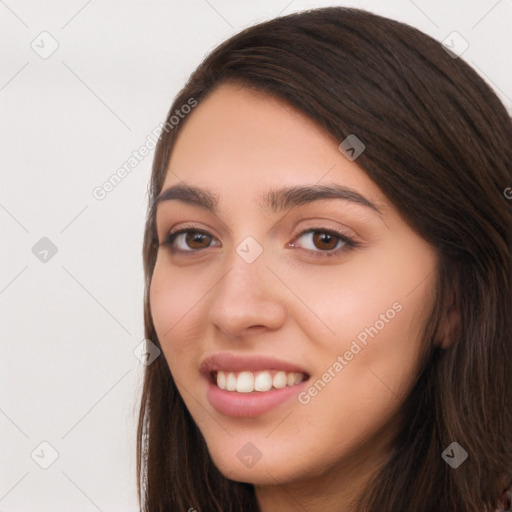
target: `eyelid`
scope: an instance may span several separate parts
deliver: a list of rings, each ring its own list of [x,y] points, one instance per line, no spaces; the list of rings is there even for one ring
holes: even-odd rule
[[[357,248],[363,245],[348,235],[343,233],[337,229],[314,226],[304,229],[298,233],[288,245],[288,247],[296,247],[295,242],[307,233],[324,233],[335,237],[344,244],[341,248],[328,251],[305,249],[298,247],[314,257],[333,257]],[[163,242],[159,245],[170,246],[171,251],[184,254],[197,254],[210,247],[202,249],[188,249],[190,250],[177,249],[174,245],[177,237],[185,233],[199,233],[217,241],[222,248],[221,242],[216,237],[206,230],[193,225],[185,225],[177,229],[168,233]]]
[[[202,228],[192,225],[185,225],[173,231],[172,230],[166,234],[164,239],[159,245],[166,246],[170,246],[171,250],[175,252],[188,253],[197,253],[203,251],[200,249],[191,249],[187,250],[177,249],[173,247],[176,239],[179,235],[186,233],[198,233],[207,236],[220,243],[218,239],[208,231]]]
[[[305,251],[311,254],[315,257],[330,257],[339,255],[361,246],[362,244],[353,239],[352,237],[347,235],[336,229],[330,228],[317,227],[313,226],[305,229],[295,236],[293,242],[288,245],[294,247],[293,243],[307,233],[318,232],[333,236],[344,243],[343,247],[330,251],[326,251],[305,249]]]

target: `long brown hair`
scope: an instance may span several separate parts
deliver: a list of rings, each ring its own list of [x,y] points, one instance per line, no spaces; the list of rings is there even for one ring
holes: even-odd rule
[[[503,191],[512,186],[512,125],[504,107],[488,85],[461,59],[448,54],[438,42],[408,25],[356,9],[332,7],[292,14],[245,29],[214,49],[194,72],[173,103],[155,152],[143,248],[145,279],[145,336],[159,346],[150,311],[149,290],[158,247],[155,225],[155,199],[162,189],[175,139],[187,119],[174,126],[170,116],[193,99],[199,103],[219,85],[231,80],[284,100],[314,120],[340,141],[354,133],[367,146],[356,162],[380,188],[412,228],[438,251],[439,263],[437,270],[438,298],[424,334],[427,361],[415,387],[402,406],[404,420],[389,461],[362,499],[358,510],[370,512],[481,512],[495,510],[497,497],[510,483],[512,476],[512,391],[509,386],[512,370],[512,284],[511,280],[512,204]],[[164,356],[146,367],[138,427],[137,468],[142,511],[184,511],[249,512],[259,510],[252,485],[228,481],[213,464],[203,438],[180,397]],[[447,349],[434,344],[447,292],[454,296],[461,320]],[[470,456],[458,469],[452,469],[440,455],[453,442],[459,443]]]

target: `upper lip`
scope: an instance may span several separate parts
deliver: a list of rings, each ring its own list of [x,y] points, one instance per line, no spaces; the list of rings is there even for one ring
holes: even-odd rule
[[[227,371],[235,371],[233,372],[248,370],[246,371],[281,370],[287,372],[295,372],[302,373],[308,377],[307,371],[296,364],[269,356],[263,355],[244,355],[229,353],[217,353],[203,359],[200,365],[200,372],[207,375],[220,370]]]

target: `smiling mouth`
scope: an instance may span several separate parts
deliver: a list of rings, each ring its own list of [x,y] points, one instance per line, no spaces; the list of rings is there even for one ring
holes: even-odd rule
[[[246,371],[228,371],[218,370],[210,373],[211,380],[215,384],[222,390],[241,393],[261,392],[265,392],[294,386],[308,379],[309,375],[299,372],[288,372],[280,370]]]

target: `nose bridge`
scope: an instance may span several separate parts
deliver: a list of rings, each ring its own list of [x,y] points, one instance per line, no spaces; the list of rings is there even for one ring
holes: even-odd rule
[[[275,278],[267,267],[268,259],[262,247],[253,240],[246,239],[238,245],[230,256],[226,258],[225,272],[215,288],[210,309],[210,321],[215,324],[228,335],[235,336],[242,334],[248,328],[252,326],[266,326],[273,329],[277,328],[284,321],[286,310],[281,297],[275,287]]]
[[[248,301],[253,301],[262,299],[271,300],[270,294],[266,288],[268,285],[269,272],[266,266],[266,258],[262,252],[256,257],[253,246],[248,248],[246,243],[242,242],[226,260],[226,272],[218,285],[218,295],[225,296],[228,300],[235,299],[241,302]]]

